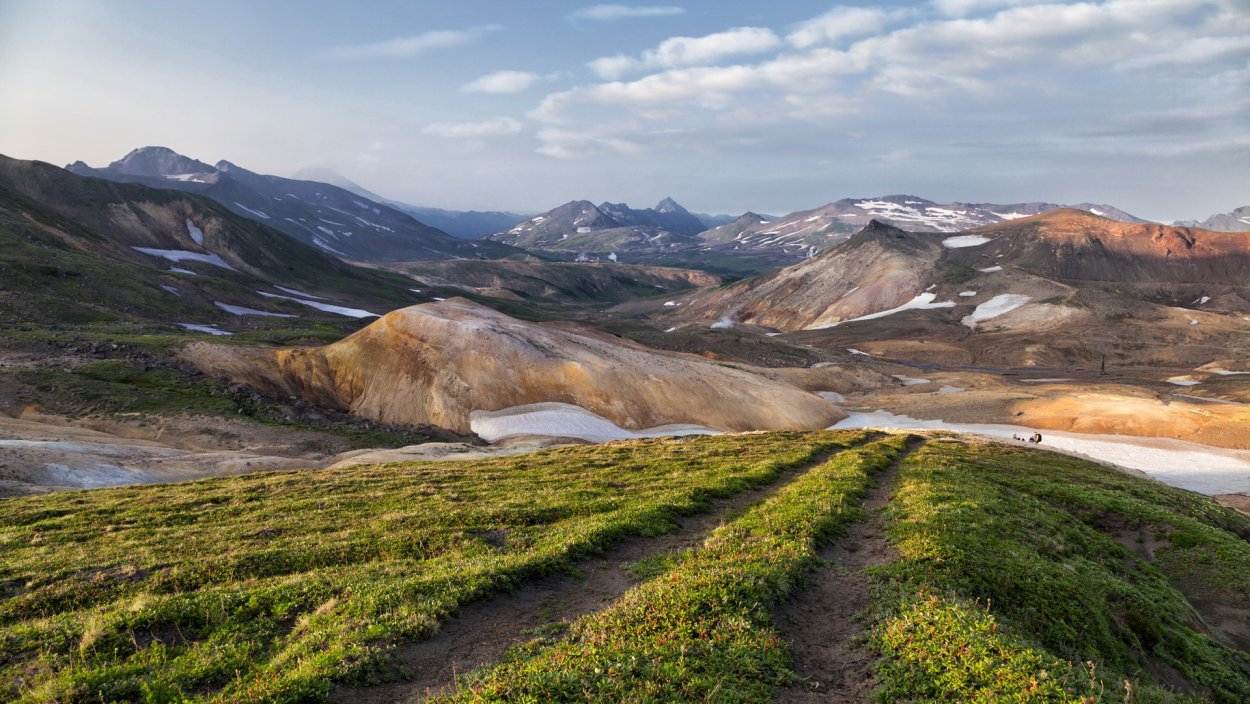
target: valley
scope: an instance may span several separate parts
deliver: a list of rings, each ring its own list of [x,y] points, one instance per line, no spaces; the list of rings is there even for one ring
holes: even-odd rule
[[[1250,522],[1250,234],[1147,223],[1105,205],[942,205],[908,196],[846,200],[792,215],[702,219],[668,197],[652,209],[577,201],[484,239],[410,233],[401,247],[357,237],[359,257],[291,232],[204,184],[330,194],[330,183],[280,180],[147,148],[101,171],[0,158],[0,544],[0,694],[9,701],[822,701],[831,691],[903,701],[1242,702],[1250,693],[1247,614]],[[328,205],[303,205],[290,220],[326,216]],[[1047,598],[1056,589],[1075,595],[1071,606]]]

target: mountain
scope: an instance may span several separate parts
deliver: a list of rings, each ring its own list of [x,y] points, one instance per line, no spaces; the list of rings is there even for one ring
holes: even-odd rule
[[[1226,213],[1213,215],[1202,221],[1178,221],[1173,225],[1195,227],[1218,232],[1241,232],[1250,231],[1250,206],[1243,206]]]
[[[468,431],[474,412],[497,412],[537,403],[570,404],[632,430],[668,424],[694,424],[720,430],[823,429],[845,415],[817,396],[757,374],[690,355],[660,353],[607,336],[520,321],[460,298],[394,311],[355,334],[327,347],[297,350],[245,349],[204,344],[187,352],[201,370],[285,396],[298,395],[322,407],[337,409],[386,423],[429,424]]]
[[[239,215],[261,222],[305,243],[342,258],[369,261],[385,261],[466,258],[490,259],[521,255],[514,249],[492,243],[466,243],[423,223],[393,207],[332,184],[259,174],[223,160],[212,166],[178,154],[164,147],[143,147],[101,169],[92,168],[80,161],[65,167],[76,174],[196,193],[210,198]]]
[[[214,201],[195,194],[80,176],[42,162],[22,161],[0,156],[0,287],[6,322],[56,323],[131,320],[235,329],[269,321],[297,327],[305,320],[334,322],[339,326],[429,298],[409,291],[411,280],[399,275],[353,266],[257,221],[239,216]]]
[[[695,236],[706,228],[704,223],[671,198],[666,198],[653,208],[636,210],[623,203],[605,202],[597,206],[589,201],[572,201],[518,224],[507,231],[491,235],[489,239],[519,247],[579,253],[587,252],[605,255],[611,252],[657,253],[695,247],[699,243]]]
[[[930,270],[942,254],[941,235],[913,233],[873,220],[857,234],[840,246],[777,272],[746,280],[696,296],[684,308],[685,315],[705,318],[726,326],[732,323],[749,323],[783,330],[806,329],[900,305],[912,298],[928,279]]]
[[[1250,233],[1220,233],[1197,229],[1119,222],[1074,209],[1064,209],[967,230],[960,234],[907,232],[875,220],[842,245],[785,269],[719,288],[683,294],[656,316],[658,323],[672,327],[677,320],[719,327],[747,324],[785,332],[805,331],[797,340],[807,344],[871,350],[903,359],[1000,366],[1063,366],[1113,358],[1118,363],[1189,368],[1241,358],[1250,352],[1245,316],[1250,312]]]
[[[771,251],[786,254],[793,258],[808,256],[836,245],[873,220],[915,232],[955,232],[1065,207],[1048,203],[1019,203],[1010,205],[953,203],[939,204],[911,195],[893,195],[874,198],[843,199],[814,209],[796,212],[779,218],[749,218],[711,229],[699,235],[707,248],[731,248],[736,251]],[[1132,222],[1146,222],[1111,206],[1083,204],[1075,207],[1107,217]]]

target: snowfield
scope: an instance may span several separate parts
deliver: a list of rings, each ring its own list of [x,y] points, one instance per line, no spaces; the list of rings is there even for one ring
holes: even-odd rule
[[[272,317],[288,318],[299,317],[294,315],[277,313],[228,304],[218,301],[214,301],[214,305],[230,313],[237,315],[250,315]]]
[[[170,250],[140,247],[132,247],[132,249],[148,255],[163,258],[176,263],[183,261],[197,261],[233,271],[238,271],[217,255],[192,252],[183,250]]]
[[[968,327],[975,328],[977,323],[992,319],[1007,313],[1029,302],[1031,297],[1018,294],[1000,294],[983,303],[979,304],[970,315],[964,317],[961,322]]]
[[[196,245],[202,246],[204,241],[204,235],[202,231],[191,219],[187,218],[185,222],[190,237]]]
[[[944,247],[952,249],[978,246],[986,244],[992,241],[993,239],[979,235],[962,235],[960,236],[950,237],[941,241]]]
[[[293,301],[322,311],[354,318],[376,317],[380,317],[378,314],[363,310],[328,304],[289,296],[257,291],[262,297]]]
[[[181,327],[188,330],[207,333],[211,335],[232,335],[233,333],[217,329],[215,326],[189,323],[176,323]]]
[[[718,434],[713,430],[700,425],[677,424],[639,430],[624,429],[609,420],[573,404],[549,402],[523,405],[495,411],[473,411],[470,415],[470,428],[489,443],[506,437],[522,435],[532,435],[579,438],[591,442],[596,442],[677,435]]]
[[[852,322],[881,318],[900,312],[915,309],[920,310],[955,307],[956,303],[952,301],[934,302],[937,294],[926,292],[918,295],[909,301],[894,308],[834,323],[824,324],[806,329],[824,329]]]
[[[1059,431],[1048,431],[1014,425],[949,423],[938,420],[921,420],[882,411],[869,413],[853,413],[846,419],[834,425],[832,429],[879,427],[901,429],[932,429],[971,433],[997,439],[1011,440],[1014,435],[1027,437],[1039,431],[1044,437],[1040,447],[1080,456],[1139,471],[1168,485],[1208,495],[1250,492],[1250,451],[1232,450],[1172,439],[1114,435],[1082,434]]]

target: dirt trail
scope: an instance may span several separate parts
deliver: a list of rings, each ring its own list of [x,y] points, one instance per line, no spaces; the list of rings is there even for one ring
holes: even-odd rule
[[[628,538],[602,554],[576,565],[577,575],[553,575],[528,583],[515,591],[466,606],[430,638],[401,646],[393,653],[397,673],[404,673],[403,680],[372,687],[336,687],[328,701],[339,704],[390,704],[425,701],[432,695],[453,691],[456,676],[498,661],[508,648],[531,640],[542,627],[569,622],[580,616],[602,610],[640,581],[621,566],[645,557],[682,550],[701,544],[710,531],[843,449],[819,454],[814,460],[787,471],[772,482],[734,496],[710,501],[708,508],[698,514],[679,519],[677,530],[661,536]],[[871,434],[864,443],[877,438]]]
[[[868,569],[891,562],[898,556],[887,541],[885,521],[881,514],[896,483],[902,462],[924,442],[914,435],[909,449],[877,477],[862,505],[866,518],[848,527],[847,535],[826,546],[820,553],[823,563],[803,589],[777,611],[776,624],[793,651],[798,679],[792,686],[779,689],[774,696],[774,704],[836,704],[867,703],[875,683],[872,667],[875,658],[860,641],[866,635],[862,617],[871,605]]]

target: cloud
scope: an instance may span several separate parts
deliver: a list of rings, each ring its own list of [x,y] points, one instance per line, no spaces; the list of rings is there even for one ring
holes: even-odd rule
[[[884,28],[891,18],[891,14],[876,8],[838,7],[826,13],[802,23],[786,38],[789,43],[801,49],[822,43],[834,42],[844,38],[874,33]]]
[[[360,45],[339,47],[330,51],[330,57],[338,60],[349,61],[372,59],[398,59],[413,58],[434,51],[466,45],[476,41],[489,32],[497,30],[498,26],[491,25],[460,30],[434,30],[411,36],[395,38],[379,42]]]
[[[475,122],[447,123],[433,123],[423,128],[422,133],[427,135],[452,139],[479,139],[487,137],[504,136],[520,133],[523,126],[520,121],[510,117],[497,117],[491,119]]]
[[[542,78],[538,75],[530,72],[510,70],[501,70],[480,77],[464,85],[461,89],[466,92],[474,92],[494,94],[513,94],[523,92]]]
[[[634,71],[650,69],[706,65],[734,55],[762,53],[777,48],[782,42],[772,30],[756,27],[741,27],[700,37],[673,37],[665,40],[656,47],[645,52],[637,58],[621,55],[600,58],[587,64],[600,78],[615,79]]]
[[[616,4],[600,4],[581,9],[573,13],[572,18],[602,21],[609,21],[630,18],[668,16],[684,14],[686,9],[676,6],[631,6]]]
[[[633,154],[639,151],[638,146],[629,140],[609,135],[550,128],[538,131],[537,136],[541,143],[537,151],[540,154],[560,159],[584,158],[608,153],[623,154]]]

